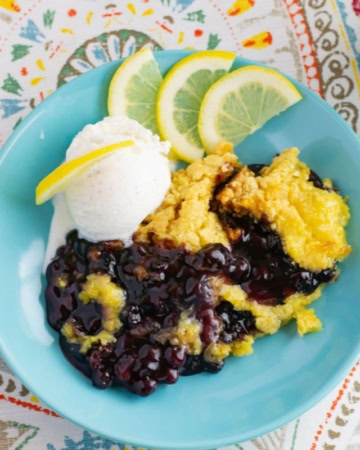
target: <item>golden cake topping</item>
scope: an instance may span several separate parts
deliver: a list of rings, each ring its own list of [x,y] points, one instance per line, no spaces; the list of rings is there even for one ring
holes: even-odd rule
[[[273,160],[272,164],[261,171],[261,176],[257,176],[246,167],[243,167],[218,195],[217,199],[225,210],[235,211],[240,214],[251,213],[255,218],[267,220],[281,236],[286,251],[293,260],[303,267],[312,270],[321,270],[329,268],[349,254],[351,248],[346,242],[345,227],[350,217],[349,209],[344,200],[337,192],[316,188],[309,178],[310,170],[304,163],[298,160],[299,149],[293,148],[285,151]]]

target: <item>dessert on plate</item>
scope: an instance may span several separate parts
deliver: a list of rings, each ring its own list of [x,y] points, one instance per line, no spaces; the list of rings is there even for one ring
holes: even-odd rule
[[[326,284],[334,282],[339,275],[337,263],[347,257],[351,249],[346,240],[345,228],[351,214],[345,200],[330,179],[322,179],[299,159],[299,149],[290,148],[275,156],[269,165],[256,163],[243,166],[233,151],[234,139],[219,140],[208,155],[177,171],[169,157],[171,143],[164,141],[136,121],[124,116],[113,115],[94,125],[87,125],[74,139],[66,153],[66,162],[38,185],[37,198],[39,204],[54,195],[55,211],[51,227],[45,265],[47,283],[45,297],[49,324],[59,333],[60,347],[70,363],[93,381],[94,385],[103,389],[116,384],[143,396],[153,393],[160,384],[175,384],[179,377],[205,372],[217,373],[222,369],[228,356],[251,355],[256,338],[275,333],[290,320],[296,320],[299,335],[321,330],[322,324],[309,304],[319,298]],[[193,142],[188,155],[195,154]]]
[[[115,194],[122,198],[122,187],[112,182],[112,170],[119,171],[123,162],[130,158],[124,152],[137,152],[139,144],[104,158],[70,185],[63,195],[74,219],[73,230],[68,233],[65,245],[59,247],[47,270],[46,302],[49,324],[60,333],[60,345],[68,360],[90,378],[97,387],[106,388],[115,382],[141,395],[150,394],[161,383],[175,383],[180,375],[219,371],[230,354],[238,356],[251,354],[253,342],[257,337],[274,333],[291,319],[296,319],[300,335],[321,329],[321,322],[307,306],[320,296],[324,285],[335,280],[338,275],[336,262],[346,257],[350,250],[345,237],[344,228],[349,218],[349,210],[344,200],[327,179],[323,181],[298,159],[298,149],[288,149],[275,158],[270,166],[252,165],[242,166],[233,153],[230,145],[224,143],[212,154],[172,174],[170,184],[170,162],[159,150],[156,170],[145,160],[138,173],[129,167],[121,176],[133,183],[124,204],[116,204],[106,188],[108,182],[117,189]],[[66,154],[70,159],[94,129],[128,122],[126,129],[141,127],[127,118],[106,118],[96,126],[89,126],[76,138]],[[151,190],[154,194],[151,198],[159,205],[147,203]],[[151,174],[159,179],[147,180],[146,169]],[[50,248],[52,240],[60,237],[50,234]],[[109,210],[113,215],[106,221]],[[130,214],[132,204],[135,211]]]

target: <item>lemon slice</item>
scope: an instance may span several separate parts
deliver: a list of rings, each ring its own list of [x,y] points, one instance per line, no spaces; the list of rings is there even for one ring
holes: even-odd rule
[[[184,58],[174,65],[165,77],[160,87],[157,100],[156,109],[157,124],[162,138],[171,142],[173,151],[183,160],[191,162],[202,157],[204,152],[198,130],[198,117],[201,103],[210,86],[229,71],[235,57],[234,53],[223,51],[201,51]]]
[[[146,128],[150,130],[154,133],[158,134],[155,115],[155,109],[156,97],[162,80],[162,76],[157,63],[150,49],[144,48],[126,59],[120,66],[115,73],[110,84],[108,96],[108,111],[110,116],[119,115],[123,115],[136,120]]]
[[[277,115],[302,99],[301,95],[294,85],[286,78],[274,70],[257,66],[246,66],[227,74],[211,87],[205,96],[201,105],[199,116],[199,133],[206,152],[211,153],[219,142],[225,140],[235,145],[239,143],[264,125],[268,120]]]
[[[58,167],[41,181],[36,188],[36,204],[39,205],[44,203],[57,193],[61,192],[66,188],[69,183],[75,179],[93,164],[100,159],[118,150],[135,145],[133,141],[129,140],[113,144],[107,146],[90,152],[80,157],[64,163]]]

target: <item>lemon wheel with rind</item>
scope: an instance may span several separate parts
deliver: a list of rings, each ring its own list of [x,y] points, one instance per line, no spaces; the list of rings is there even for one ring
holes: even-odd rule
[[[138,121],[141,125],[158,135],[155,113],[155,107],[157,95],[160,86],[163,79],[158,65],[153,55],[152,51],[148,48],[144,48],[126,59],[119,67],[113,76],[109,87],[108,100],[108,111],[110,116],[119,115],[123,115]]]
[[[187,162],[192,162],[202,157],[204,152],[198,130],[198,117],[201,103],[208,89],[218,80],[230,70],[235,56],[231,51],[202,51],[194,53],[184,58],[172,67],[165,77],[160,87],[158,94],[156,106],[156,115],[158,128],[162,139],[170,141],[172,146],[172,150],[177,154],[179,158]]]
[[[207,153],[211,153],[219,142],[226,140],[236,145],[260,128],[269,120],[282,112],[302,99],[301,94],[291,82],[284,76],[272,69],[250,65],[233,71],[223,77],[210,88],[204,97],[200,110],[198,127],[203,145]]]

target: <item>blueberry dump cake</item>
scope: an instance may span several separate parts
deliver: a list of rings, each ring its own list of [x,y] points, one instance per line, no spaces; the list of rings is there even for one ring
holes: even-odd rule
[[[269,167],[259,164],[241,165],[227,143],[219,144],[214,153],[172,174],[169,188],[160,205],[142,219],[130,241],[109,238],[101,241],[87,240],[75,229],[68,233],[65,245],[60,246],[47,268],[46,306],[49,324],[59,333],[61,349],[70,363],[93,381],[93,385],[103,389],[117,384],[142,397],[153,393],[160,384],[175,384],[179,377],[205,372],[220,372],[228,355],[251,355],[255,338],[277,332],[281,326],[295,318],[300,336],[321,329],[321,321],[308,306],[319,297],[325,285],[335,281],[339,274],[337,262],[347,257],[352,248],[347,243],[344,229],[350,217],[348,206],[329,179],[323,180],[298,159],[299,150],[292,148],[275,157]]]

